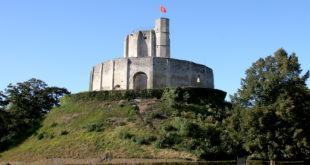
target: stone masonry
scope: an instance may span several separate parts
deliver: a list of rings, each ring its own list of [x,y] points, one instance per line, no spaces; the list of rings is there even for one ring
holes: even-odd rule
[[[144,31],[137,31],[126,36],[124,50],[124,58],[113,59],[94,66],[91,72],[90,85],[90,91],[111,90],[145,89],[155,88],[174,87],[188,86],[195,87],[214,88],[213,75],[213,70],[203,65],[194,63],[189,61],[174,59],[170,58],[169,18],[158,18],[156,21],[154,30]]]

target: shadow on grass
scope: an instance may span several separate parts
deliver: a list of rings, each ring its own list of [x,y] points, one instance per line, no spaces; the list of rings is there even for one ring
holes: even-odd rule
[[[35,124],[31,124],[27,125],[28,124],[22,123],[14,124],[8,132],[4,135],[2,135],[0,143],[0,152],[3,152],[10,149],[15,147],[21,144],[22,143],[29,137],[36,133],[37,130],[42,127],[42,123],[43,119],[41,119],[37,121],[36,120]]]

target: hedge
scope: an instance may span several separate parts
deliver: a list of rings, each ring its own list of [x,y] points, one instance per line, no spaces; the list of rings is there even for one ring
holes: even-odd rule
[[[180,96],[182,96],[186,91],[189,95],[188,102],[193,103],[209,102],[210,101],[223,102],[226,96],[226,92],[220,90],[207,88],[185,87],[179,87],[177,88],[164,88],[154,89],[132,90],[122,90],[100,91],[96,91],[82,92],[80,93],[67,95],[61,98],[61,104],[71,103],[75,102],[96,101],[110,101],[125,100],[129,100],[139,98],[143,99],[150,98],[155,98],[160,99],[165,90],[173,90],[177,89]]]

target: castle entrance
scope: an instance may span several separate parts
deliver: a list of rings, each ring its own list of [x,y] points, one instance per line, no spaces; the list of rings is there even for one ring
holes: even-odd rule
[[[146,74],[142,72],[139,72],[135,74],[134,77],[134,89],[137,90],[142,89],[146,89],[147,87],[147,76]]]

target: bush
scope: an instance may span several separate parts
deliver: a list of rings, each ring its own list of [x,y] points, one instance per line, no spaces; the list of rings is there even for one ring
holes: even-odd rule
[[[180,101],[180,88],[166,88],[163,93],[162,95],[162,99],[166,101],[168,105],[168,106],[172,107],[176,107],[178,104],[179,99]]]
[[[164,117],[158,112],[152,112],[149,114],[149,118],[152,119],[163,119]]]
[[[127,131],[123,131],[119,133],[121,134],[119,135],[121,139],[130,139],[134,136]]]
[[[155,144],[156,147],[159,148],[167,148],[173,146],[175,144],[177,144],[181,142],[181,140],[179,136],[175,133],[169,133],[165,134],[164,136],[162,136],[159,138],[158,139]]]
[[[188,103],[189,97],[190,99],[190,93],[189,95],[188,91],[185,91],[183,94],[183,101],[187,103]]]
[[[56,127],[58,124],[59,123],[54,122],[49,126],[52,128]]]
[[[67,95],[60,99],[62,105],[63,104],[76,102],[83,101],[102,101],[106,100],[108,101],[125,100],[129,100],[134,99],[139,97],[143,99],[148,98],[155,98],[159,99],[163,97],[163,99],[169,99],[173,102],[176,101],[183,102],[204,104],[210,102],[223,104],[226,94],[227,93],[220,90],[206,88],[186,87],[178,88],[166,88],[154,89],[132,90],[128,90],[106,91],[93,91]],[[166,96],[163,95],[164,92],[166,92]]]
[[[195,141],[197,140],[191,139],[189,140],[188,140],[185,142],[179,144],[179,145],[181,148],[185,148],[187,150],[195,150],[197,145],[198,147],[199,145],[200,144]]]
[[[44,138],[44,133],[41,133],[37,135],[37,139],[40,140]]]
[[[189,137],[190,136],[194,135],[197,129],[197,126],[192,123],[188,120],[184,118],[176,117],[171,123],[175,129],[176,128],[178,130],[178,134],[181,136]]]
[[[164,124],[162,128],[163,128],[164,131],[176,131],[177,129],[169,124]]]
[[[144,89],[142,90],[127,90],[107,91],[98,91],[84,92],[76,94],[66,95],[67,96],[61,98],[61,103],[64,104],[73,102],[84,101],[101,101],[106,100],[110,101],[123,100],[128,99],[126,100],[134,99],[138,97],[143,98],[161,98],[163,91],[163,89]]]
[[[41,132],[43,133],[39,133],[37,136],[37,139],[40,140],[50,138],[48,139],[53,139],[54,137],[54,135],[53,134],[49,134],[45,132]]]
[[[117,121],[117,123],[116,121],[114,125],[118,126],[122,126],[126,125],[126,123],[122,121]]]
[[[85,126],[83,127],[89,132],[100,132],[104,130],[103,125],[102,123],[91,123],[89,124],[88,124]]]
[[[60,137],[61,136],[64,135],[67,135],[69,132],[65,130],[63,130],[59,132]]]
[[[131,139],[132,141],[137,143],[141,145],[146,145],[150,144],[155,141],[156,141],[157,138],[153,136],[133,136]]]

